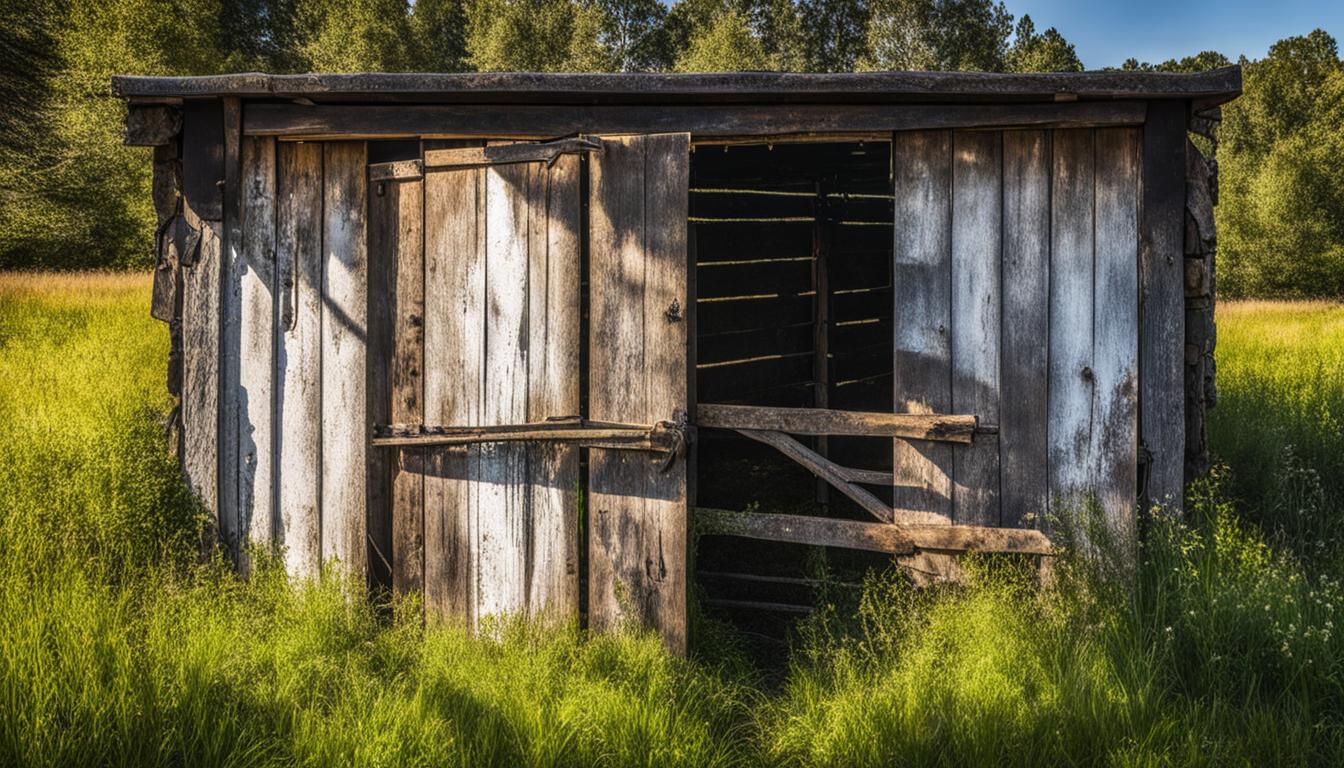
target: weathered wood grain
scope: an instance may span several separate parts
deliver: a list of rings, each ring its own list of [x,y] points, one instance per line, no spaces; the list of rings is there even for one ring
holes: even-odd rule
[[[967,444],[984,438],[975,436],[977,419],[971,415],[895,414],[810,408],[779,408],[759,406],[700,403],[697,412],[697,425],[704,427],[735,429],[768,430],[800,435],[810,435],[900,437],[910,439],[963,443]]]
[[[1047,356],[1049,331],[1050,203],[1050,134],[1042,131],[1008,131],[1004,133],[1002,319],[999,437],[1000,453],[1001,525],[1035,527],[1044,521],[1048,506],[1048,471]]]
[[[591,347],[589,409],[593,419],[646,422],[675,418],[687,408],[686,333],[686,238],[690,139],[686,133],[604,139],[604,152],[591,160],[590,213]],[[608,450],[590,451],[590,543],[589,620],[592,627],[604,630],[632,620],[658,629],[671,650],[684,654],[686,644],[686,469],[681,458],[661,473],[648,455]]]
[[[693,511],[698,535],[726,535],[780,542],[837,547],[894,554],[906,554],[914,552],[914,543],[906,533],[907,526],[785,514],[740,512],[696,507]]]
[[[277,539],[283,548],[287,572],[302,579],[316,577],[322,562],[320,503],[321,497],[321,438],[323,418],[321,393],[322,251],[323,149],[321,144],[280,143],[277,147],[277,220],[276,261],[279,310],[275,328],[277,409],[274,428],[279,438],[278,463]]]
[[[485,293],[483,168],[430,173],[425,178],[424,236],[425,240],[424,419],[431,424],[479,424],[482,416],[481,394],[483,373]],[[471,511],[475,500],[475,485],[471,480],[479,463],[480,447],[422,454],[424,477],[424,585],[427,608],[435,615],[475,625],[475,573]]]
[[[1141,284],[1142,320],[1139,369],[1142,377],[1140,387],[1142,443],[1150,455],[1145,504],[1161,504],[1178,514],[1183,505],[1184,461],[1185,446],[1184,357],[1185,324],[1182,271],[1183,253],[1186,149],[1186,111],[1184,102],[1154,104],[1143,130],[1141,245]]]
[[[183,383],[180,403],[183,434],[183,466],[188,485],[201,500],[216,526],[220,525],[218,491],[219,447],[219,398],[220,326],[219,322],[222,227],[219,222],[208,222],[201,219],[188,204],[184,204],[183,214],[190,225],[200,230],[201,238],[197,258],[192,265],[183,267],[182,324]]]
[[[391,314],[391,337],[389,381],[390,419],[394,422],[419,422],[423,416],[424,329],[425,322],[424,183],[421,178],[407,177],[399,181],[384,182],[381,206],[384,238],[380,246],[391,294],[387,303]],[[393,589],[403,593],[424,590],[424,455],[401,452],[376,451],[391,459],[390,553]]]
[[[324,145],[322,331],[322,414],[322,559],[338,559],[346,573],[362,581],[366,574],[367,542],[366,501],[368,425],[366,390],[367,289],[368,269],[367,251],[366,148],[364,142],[334,142]]]
[[[273,495],[274,446],[273,442],[274,366],[276,195],[275,141],[250,137],[243,139],[241,158],[243,170],[241,220],[242,241],[235,267],[239,288],[238,427],[238,493],[241,527],[255,547],[270,548],[274,542]],[[241,551],[240,563],[246,566],[246,552]]]
[[[1093,392],[1091,441],[1092,487],[1111,533],[1123,542],[1134,542],[1137,477],[1138,343],[1139,330],[1138,275],[1139,133],[1133,129],[1105,129],[1096,131],[1096,171],[1094,277]]]
[[[951,413],[951,304],[952,144],[950,131],[895,133],[892,144],[892,167],[895,214],[893,254],[894,402],[896,413]],[[894,505],[897,522],[950,523],[953,511],[952,486],[952,447],[938,443],[915,443],[897,437],[893,442]]]
[[[1002,247],[1002,133],[986,131],[964,132],[953,133],[951,268],[951,308],[952,412],[969,414],[989,424],[999,423],[1000,354],[1002,301],[1000,278]],[[953,446],[953,519],[960,524],[998,525],[1000,516],[1000,477],[999,442],[997,434],[979,435],[973,445]]]
[[[582,239],[581,157],[571,154],[558,157],[552,165],[530,164],[528,295],[528,421],[580,413],[580,380],[581,314],[580,299]],[[579,447],[541,444],[527,447],[528,487],[531,495],[530,570],[527,600],[529,614],[570,622],[579,612],[579,530],[580,526]]]
[[[484,213],[486,248],[484,256],[486,277],[482,409],[481,425],[512,424],[527,420],[528,382],[528,327],[527,306],[529,210],[528,189],[529,168],[524,165],[486,167]],[[477,573],[477,609],[479,618],[520,613],[526,606],[530,523],[526,446],[514,444],[493,443],[481,445],[473,525]]]
[[[220,375],[221,383],[219,407],[220,431],[219,468],[219,535],[234,561],[241,566],[248,530],[244,527],[239,492],[240,465],[239,438],[242,416],[240,399],[241,299],[240,263],[243,244],[242,208],[241,109],[239,99],[232,97],[223,100],[223,177],[222,214],[223,223],[220,316]]]
[[[1050,497],[1052,512],[1068,513],[1084,501],[1091,481],[1092,410],[1095,386],[1093,363],[1094,327],[1094,132],[1090,130],[1055,131],[1053,143],[1051,247],[1049,311],[1050,321],[1048,386]]]

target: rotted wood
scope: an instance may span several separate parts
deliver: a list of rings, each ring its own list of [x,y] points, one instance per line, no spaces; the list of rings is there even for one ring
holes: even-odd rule
[[[428,168],[450,168],[455,167],[543,162],[549,165],[554,164],[559,157],[566,154],[579,154],[602,151],[602,143],[598,138],[576,137],[541,143],[527,143],[497,144],[488,146],[430,150],[425,152],[424,166]]]
[[[886,523],[894,522],[893,509],[870,492],[851,483],[841,467],[781,432],[745,429],[737,429],[742,435],[775,448],[833,486],[879,520]]]
[[[787,408],[701,403],[697,410],[697,426],[732,429],[763,430],[804,435],[899,437],[909,439],[970,444],[977,433],[992,433],[995,427],[979,424],[976,415],[952,415],[847,411],[816,408]]]
[[[725,535],[789,543],[829,546],[894,554],[910,554],[918,550],[936,550],[946,552],[963,552],[970,551],[1048,556],[1058,554],[1049,538],[1039,530],[968,525],[911,525],[875,523],[781,514],[740,512],[696,507],[693,513],[700,535]]]
[[[378,425],[372,443],[376,447],[428,447],[510,442],[569,442],[591,447],[649,451],[680,451],[685,442],[685,433],[680,426],[663,424],[653,426],[590,421],[580,418],[562,418],[540,422],[510,425],[477,426]]]
[[[124,125],[123,142],[126,146],[161,146],[170,144],[178,135],[182,128],[182,113],[179,107],[164,105],[132,105],[128,110]]]

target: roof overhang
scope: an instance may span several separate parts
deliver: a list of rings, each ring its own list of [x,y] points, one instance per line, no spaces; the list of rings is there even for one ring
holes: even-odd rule
[[[113,76],[113,94],[134,101],[172,101],[188,98],[229,96],[245,98],[334,103],[407,102],[453,104],[722,104],[845,103],[852,104],[1037,102],[1119,100],[1190,99],[1205,107],[1227,102],[1241,93],[1241,68],[1234,66],[1194,74],[1114,71],[1075,73],[885,72],[818,74],[758,72],[694,74],[635,73],[617,74],[475,73],[380,73],[280,75],[248,73],[187,77]]]

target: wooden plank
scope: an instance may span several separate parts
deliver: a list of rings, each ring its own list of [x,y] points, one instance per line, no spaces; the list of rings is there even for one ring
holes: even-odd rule
[[[1185,330],[1182,282],[1185,193],[1186,112],[1184,102],[1154,104],[1143,132],[1143,192],[1140,230],[1142,322],[1139,368],[1141,372],[1140,397],[1141,441],[1152,459],[1148,469],[1145,505],[1160,504],[1178,514],[1183,506],[1185,435],[1184,371],[1183,367]]]
[[[894,554],[908,554],[920,549],[940,552],[958,552],[971,551],[1039,555],[1055,555],[1056,551],[1048,538],[1037,530],[965,525],[895,525],[780,514],[739,512],[696,507],[693,512],[698,535],[724,535],[800,544],[829,546]]]
[[[766,134],[861,133],[966,128],[1132,125],[1142,124],[1146,106],[1141,102],[1112,101],[1059,104],[936,105],[830,105],[812,104],[723,105],[584,106],[490,105],[300,105],[262,102],[249,107],[245,129],[251,135],[271,135],[293,139],[376,138],[413,137],[436,138],[466,137],[544,139],[578,133],[611,134],[686,131],[698,138]]]
[[[276,372],[277,408],[275,430],[280,437],[278,459],[278,539],[283,548],[287,572],[299,578],[317,577],[322,561],[320,503],[321,491],[322,372],[321,368],[323,149],[320,144],[281,143],[277,147],[277,280],[281,293],[281,310],[276,328]]]
[[[1090,130],[1055,131],[1053,143],[1050,291],[1049,301],[1050,331],[1048,354],[1050,503],[1052,513],[1067,514],[1077,512],[1090,483],[1092,411],[1094,393],[1093,348],[1094,316],[1093,298],[1094,276],[1094,132]]]
[[[241,109],[238,98],[229,97],[223,102],[223,190],[222,213],[223,223],[221,295],[219,309],[220,325],[220,372],[221,386],[219,408],[220,429],[219,478],[220,537],[235,563],[242,565],[242,552],[248,531],[243,526],[239,488],[240,467],[239,432],[241,417],[239,395],[240,386],[241,312],[241,284],[239,272],[243,242],[241,215],[242,188],[241,135],[239,128]]]
[[[580,413],[581,349],[582,159],[576,154],[564,154],[549,166],[529,165],[528,342],[528,420]],[[577,446],[533,445],[526,448],[531,517],[527,614],[571,622],[579,613],[579,537],[581,498],[579,483],[580,450]]]
[[[999,423],[1000,347],[1002,300],[1000,277],[1002,246],[1002,179],[1001,132],[954,132],[953,147],[953,209],[951,239],[951,294],[952,412],[969,414],[991,424]],[[981,435],[972,445],[953,447],[953,519],[960,524],[998,525],[1000,517],[1000,468],[998,435]]]
[[[182,445],[182,465],[188,483],[218,527],[220,510],[218,496],[219,447],[219,390],[220,336],[219,309],[221,282],[221,251],[222,227],[219,222],[208,222],[201,219],[188,204],[184,204],[184,215],[191,226],[200,230],[201,236],[196,263],[182,268],[182,330],[183,378],[181,399]]]
[[[825,193],[818,182],[816,200],[818,212],[812,231],[813,254],[811,277],[811,287],[814,298],[813,307],[813,405],[820,409],[830,408],[831,375],[830,354],[831,326],[831,258],[833,234],[836,227],[834,221],[823,217],[826,204]],[[829,498],[827,482],[819,478],[816,490],[816,500],[820,503],[827,503]],[[818,454],[823,457],[828,455],[829,448],[827,436],[819,436],[815,442]]]
[[[492,144],[482,147],[468,147],[427,150],[424,155],[424,166],[432,168],[478,165],[493,165],[542,162],[548,165],[555,163],[561,156],[569,154],[574,155],[601,150],[601,141],[588,137],[573,137],[538,143],[504,143]],[[528,172],[535,174],[540,172],[533,170]]]
[[[590,415],[597,420],[652,421],[677,418],[687,407],[686,323],[679,319],[687,308],[687,246],[686,239],[690,136],[682,134],[604,139],[604,151],[590,162]],[[590,451],[590,504],[591,508],[589,622],[596,629],[607,629],[631,620],[659,629],[670,650],[686,652],[686,472],[684,459],[660,473],[648,455],[606,450]]]
[[[366,363],[367,303],[367,258],[366,145],[362,142],[333,142],[324,146],[323,251],[321,378],[322,412],[322,559],[338,559],[345,572],[362,583],[366,575],[367,533],[366,517],[367,449],[368,436]]]
[[[905,532],[908,526],[781,514],[737,512],[696,507],[693,511],[698,535],[726,535],[772,541],[819,546],[829,546],[893,554],[906,554],[914,552],[914,543]]]
[[[975,415],[899,414],[805,408],[779,408],[699,403],[696,423],[700,426],[733,429],[769,430],[801,435],[836,435],[892,437],[971,444],[976,431],[977,421]],[[982,441],[986,434],[974,438]]]
[[[482,408],[482,425],[518,423],[527,420],[528,350],[527,284],[528,276],[528,167],[522,164],[486,168],[484,211],[486,245],[485,258],[486,280]],[[526,607],[528,524],[527,454],[525,446],[503,443],[481,445],[476,488],[477,501],[472,522],[476,552],[478,618],[521,613]]]
[[[772,446],[788,457],[806,468],[819,478],[830,484],[880,521],[887,523],[893,522],[892,509],[871,493],[850,483],[841,468],[787,435],[779,432],[739,429],[740,433],[747,437]]]
[[[1043,523],[1048,509],[1048,480],[1047,345],[1041,341],[1049,338],[1050,196],[1050,135],[1042,131],[1010,131],[1004,133],[1002,319],[999,437],[1000,447],[1001,524],[1006,527],[1037,526]]]
[[[424,229],[425,244],[424,419],[431,423],[480,424],[482,412],[481,402],[485,283],[482,169],[437,172],[426,175]],[[475,570],[472,549],[471,508],[474,501],[474,484],[469,480],[479,461],[480,448],[471,446],[460,451],[439,451],[424,456],[425,595],[427,607],[433,615],[451,617],[473,626]]]
[[[1138,245],[1139,135],[1135,129],[1103,129],[1096,132],[1096,164],[1094,280],[1093,392],[1091,441],[1092,486],[1108,526],[1119,542],[1136,543],[1135,510],[1137,482],[1138,338]]]
[[[951,242],[951,134],[947,132],[896,133],[892,145],[892,166],[895,207],[893,254],[894,402],[896,413],[948,413],[951,409]],[[893,442],[894,504],[896,519],[901,522],[952,522],[952,448],[941,443],[913,443],[896,437]]]
[[[239,529],[246,532],[253,545],[268,549],[273,545],[275,530],[273,515],[274,471],[273,416],[274,390],[275,252],[276,227],[275,212],[275,141],[250,137],[243,139],[241,151],[242,170],[241,245],[234,265],[239,293],[237,427]],[[240,563],[246,567],[246,551],[240,551]]]
[[[425,183],[416,177],[384,186],[387,213],[395,213],[395,229],[388,233],[395,239],[385,247],[392,276],[390,404],[391,421],[415,422],[423,419],[423,371],[425,367],[425,241],[423,229],[425,218]],[[419,592],[425,585],[425,457],[419,453],[401,452],[391,466],[391,545],[392,587],[399,592]]]

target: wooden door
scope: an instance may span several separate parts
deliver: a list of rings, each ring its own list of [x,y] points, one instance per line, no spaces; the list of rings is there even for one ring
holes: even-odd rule
[[[896,411],[972,414],[996,432],[982,431],[970,446],[894,439],[894,493],[896,522],[1041,528],[1051,513],[1070,511],[1090,496],[1117,533],[1132,533],[1136,490],[1138,286],[1138,130],[1129,128],[1057,130],[897,132],[893,138],[892,165],[895,212],[894,269],[894,391]]]
[[[391,301],[387,417],[392,423],[473,426],[521,424],[580,413],[580,368],[581,158],[563,153],[553,161],[493,162],[478,149],[425,151],[423,162],[392,163],[373,169],[384,215],[373,217],[382,284]],[[393,585],[400,591],[423,590],[429,611],[479,626],[493,616],[572,618],[578,613],[579,448],[571,445],[511,442],[390,451],[391,563]]]

